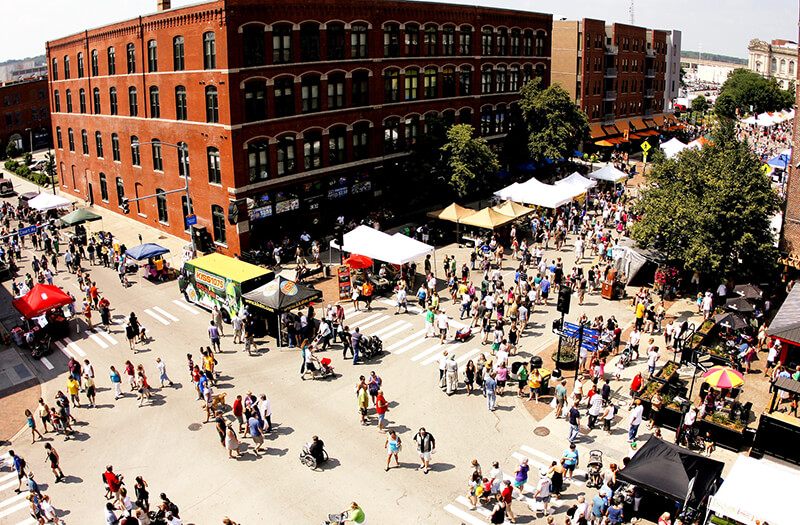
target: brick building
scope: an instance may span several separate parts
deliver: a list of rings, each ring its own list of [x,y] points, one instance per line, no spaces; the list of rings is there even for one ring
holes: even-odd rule
[[[31,151],[31,140],[34,150],[51,146],[50,133],[51,125],[50,116],[47,78],[41,77],[4,83],[0,84],[0,110],[3,114],[0,124],[0,147],[4,153],[9,142],[14,142],[20,151]]]
[[[800,118],[795,117],[793,125],[792,152],[792,159],[789,167],[786,194],[786,198],[780,242],[780,249],[782,257],[781,262],[787,266],[796,269],[800,269]],[[790,59],[800,63],[800,51],[796,51]],[[796,105],[800,108],[800,90],[796,90]],[[794,70],[795,79],[800,80],[800,68]]]
[[[232,254],[277,237],[280,229],[325,228],[339,214],[354,216],[392,194],[392,186],[403,183],[403,161],[424,131],[427,117],[438,114],[448,123],[470,123],[489,139],[501,138],[507,130],[509,108],[520,86],[537,75],[549,84],[552,15],[505,10],[419,2],[346,0],[291,3],[268,0],[226,0],[170,9],[168,0],[159,0],[159,12],[48,42],[47,47],[58,168],[64,190],[80,194],[100,206],[119,211],[120,200],[182,188],[185,161],[190,179],[191,204],[179,193],[131,203],[131,217],[177,235],[189,235],[185,217],[191,207],[220,250]],[[236,225],[228,224],[227,211],[233,201],[241,211]],[[156,144],[131,147],[135,142]]]
[[[592,128],[592,138],[616,144],[655,134],[671,113],[671,100],[676,96],[679,85],[680,43],[680,32],[651,29],[623,24],[608,24],[602,20],[584,19],[577,21],[562,20],[553,22],[551,82],[561,84],[574,98],[587,115]]]

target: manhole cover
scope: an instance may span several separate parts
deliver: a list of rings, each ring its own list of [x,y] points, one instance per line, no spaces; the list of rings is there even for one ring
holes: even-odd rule
[[[550,434],[550,430],[548,428],[539,426],[541,427],[536,427],[533,432],[536,436],[542,437],[547,436]]]
[[[203,425],[199,423],[193,423],[189,425],[188,428],[191,431],[197,431],[201,429]]]

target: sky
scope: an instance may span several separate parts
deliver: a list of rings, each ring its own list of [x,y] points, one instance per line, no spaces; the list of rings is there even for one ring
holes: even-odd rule
[[[736,56],[746,58],[748,42],[755,37],[767,41],[777,38],[798,41],[798,0],[634,0],[635,25],[652,28],[681,30],[683,38],[683,49]],[[23,58],[45,53],[45,41],[156,11],[156,0],[27,0],[4,2],[3,11],[5,23],[0,34],[0,61]],[[560,0],[556,2],[540,0],[480,0],[467,3],[459,0],[440,0],[449,3],[469,5],[478,5],[552,13],[555,21],[561,18],[571,19],[592,18],[613,22],[629,23],[631,0]],[[196,3],[196,0],[172,0],[173,7]]]

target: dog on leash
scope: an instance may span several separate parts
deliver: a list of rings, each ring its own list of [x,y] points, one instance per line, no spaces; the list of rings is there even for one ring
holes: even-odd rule
[[[216,410],[219,408],[226,408],[226,403],[225,399],[227,394],[222,392],[221,394],[217,394],[212,397],[212,410]]]

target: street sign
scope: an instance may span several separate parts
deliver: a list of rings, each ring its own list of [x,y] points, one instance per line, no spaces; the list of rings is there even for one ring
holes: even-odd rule
[[[589,351],[596,351],[599,337],[599,331],[587,328],[583,328],[583,333],[581,339],[581,347]],[[561,335],[571,338],[578,338],[581,336],[580,331],[580,326],[577,324],[565,322]]]
[[[186,219],[186,223],[188,227],[189,226],[197,224],[197,216],[194,214],[190,214],[192,215],[187,215]]]
[[[37,227],[36,225],[32,225],[18,230],[18,235],[21,236],[25,236],[30,235],[37,232]]]
[[[767,164],[764,164],[761,168],[762,174],[763,172],[766,176],[767,175],[771,172],[772,168],[772,167]]]
[[[647,152],[651,149],[651,145],[646,141],[644,141],[641,145],[641,149],[645,152]]]

